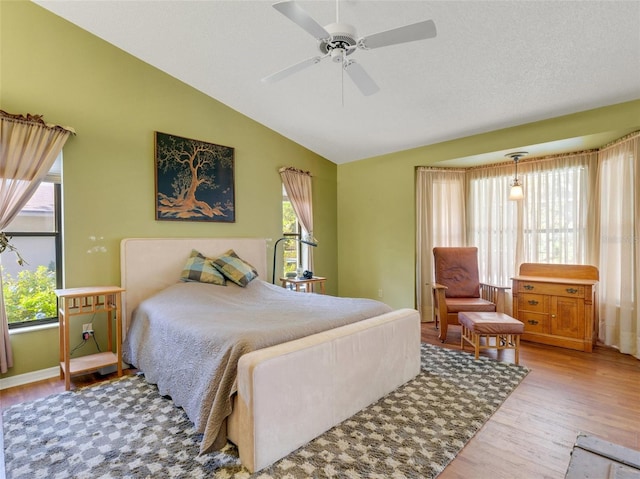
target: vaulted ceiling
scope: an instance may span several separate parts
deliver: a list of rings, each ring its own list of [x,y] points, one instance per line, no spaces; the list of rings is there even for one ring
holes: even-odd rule
[[[380,92],[364,97],[338,65],[326,59],[275,83],[262,83],[260,78],[319,54],[316,39],[273,8],[271,1],[194,1],[36,0],[38,4],[47,9],[326,158],[339,164],[640,98],[640,1],[338,1],[299,1],[299,5],[322,26],[336,21],[336,6],[340,22],[354,25],[359,37],[428,19],[434,20],[438,32],[435,38],[369,50],[358,50],[351,55],[379,86]]]

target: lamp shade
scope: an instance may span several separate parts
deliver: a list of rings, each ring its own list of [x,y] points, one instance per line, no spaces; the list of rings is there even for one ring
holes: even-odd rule
[[[509,195],[509,200],[522,200],[524,197],[523,189],[521,185],[519,183],[511,186],[510,192]]]

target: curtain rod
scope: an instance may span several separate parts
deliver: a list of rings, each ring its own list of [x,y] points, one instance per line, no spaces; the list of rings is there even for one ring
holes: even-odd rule
[[[76,134],[75,130],[71,127],[52,124],[48,123],[43,120],[43,115],[35,115],[27,113],[26,115],[18,114],[12,114],[7,112],[3,110],[0,110],[0,118],[10,121],[27,124],[35,124],[44,126],[51,129],[57,129],[70,132],[72,134]]]
[[[311,176],[312,176],[310,172],[309,171],[305,171],[294,167],[282,167],[278,170],[280,174],[281,173],[286,171],[290,171],[306,175]]]
[[[597,154],[599,150],[597,149],[590,149],[567,153],[562,153],[550,155],[535,157],[524,159],[519,159],[518,164],[522,165],[522,164],[548,161],[556,159],[565,158],[569,158],[582,155]],[[489,165],[480,165],[473,167],[468,168],[468,170],[478,169],[486,167],[513,166],[513,159],[508,161],[502,162]]]
[[[616,146],[621,143],[629,140],[637,136],[640,136],[640,130],[638,130],[630,133],[605,145],[598,150],[602,151],[610,148]]]
[[[597,154],[598,149],[591,149],[568,153],[564,153],[530,158],[526,159],[519,159],[518,164],[537,162],[542,162],[560,158],[568,158],[581,155],[592,154]],[[513,160],[474,166],[466,168],[454,167],[450,168],[442,167],[432,167],[420,166],[417,168],[428,170],[436,170],[454,172],[464,172],[477,169],[513,166]]]
[[[453,172],[465,173],[468,170],[464,168],[460,168],[434,167],[423,166],[419,166],[417,167],[418,171],[436,171]]]

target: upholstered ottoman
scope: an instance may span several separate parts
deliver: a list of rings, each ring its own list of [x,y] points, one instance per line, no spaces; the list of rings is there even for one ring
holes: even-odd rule
[[[515,364],[519,364],[519,353],[520,337],[524,330],[524,324],[520,321],[513,318],[503,313],[495,312],[458,312],[458,321],[462,327],[461,338],[461,349],[464,349],[464,343],[467,342],[473,346],[475,350],[475,359],[479,359],[479,351],[482,349],[494,349],[498,350],[507,349],[513,349],[515,352]]]

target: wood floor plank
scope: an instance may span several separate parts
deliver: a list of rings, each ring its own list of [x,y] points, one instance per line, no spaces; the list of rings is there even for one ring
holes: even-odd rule
[[[520,364],[530,369],[530,373],[493,416],[438,478],[443,479],[475,478],[484,479],[520,478],[525,479],[563,479],[569,463],[571,450],[578,433],[591,434],[632,449],[640,450],[640,361],[609,348],[597,346],[592,354],[532,343],[522,342]],[[459,350],[459,328],[450,327],[447,343],[441,345],[437,338],[437,331],[430,322],[422,325],[422,341]],[[501,356],[492,350],[480,354],[496,359],[513,360],[506,351]]]
[[[588,353],[526,342],[522,342],[519,363],[530,370],[529,374],[469,443],[440,475],[438,479],[563,479],[569,463],[571,450],[579,433],[591,434],[625,447],[640,450],[640,361],[610,348],[597,346],[592,353]],[[0,391],[0,409],[22,402],[64,391],[64,381],[53,379]],[[438,332],[432,323],[423,323],[421,338],[424,342],[456,350],[460,349],[460,334],[458,326],[450,326],[447,343],[442,344],[437,337]],[[513,351],[482,351],[481,355],[495,359],[513,362]],[[73,378],[74,387],[86,386],[105,379],[97,374]],[[466,353],[472,354],[468,347]]]

